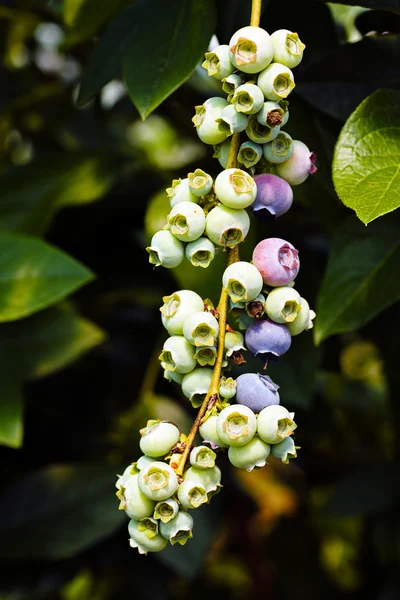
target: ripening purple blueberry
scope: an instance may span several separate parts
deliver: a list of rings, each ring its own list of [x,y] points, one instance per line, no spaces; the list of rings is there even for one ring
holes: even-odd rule
[[[272,220],[286,213],[291,207],[293,200],[293,191],[290,185],[282,178],[272,174],[261,174],[254,177],[257,187],[257,193],[256,198],[251,207],[253,214],[258,218],[267,220]]]
[[[300,267],[300,261],[298,256],[298,252],[291,243],[279,238],[268,238],[261,241],[254,249],[252,258],[254,266],[259,270],[262,276],[264,283],[272,287],[285,286],[292,282],[297,275]]]
[[[248,349],[254,356],[258,356],[267,362],[269,360],[275,359],[286,352],[291,347],[291,337],[290,333],[285,325],[275,323],[268,320],[255,320],[246,331],[245,338],[245,342]]]
[[[236,381],[236,402],[245,405],[257,414],[267,406],[280,404],[280,399],[278,391],[279,386],[274,383],[269,376],[253,373],[246,373],[239,376]]]

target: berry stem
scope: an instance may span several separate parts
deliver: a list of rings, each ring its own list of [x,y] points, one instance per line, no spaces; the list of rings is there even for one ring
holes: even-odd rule
[[[250,24],[252,26],[258,27],[260,22],[261,12],[262,0],[252,0],[252,6]]]

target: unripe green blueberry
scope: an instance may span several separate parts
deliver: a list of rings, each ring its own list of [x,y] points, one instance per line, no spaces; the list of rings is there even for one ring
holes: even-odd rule
[[[257,422],[255,414],[248,407],[237,404],[224,408],[218,416],[217,421],[217,432],[219,437],[229,446],[243,446],[249,442],[255,435],[257,428]]]
[[[225,352],[227,357],[231,357],[234,352],[239,352],[246,349],[243,344],[244,342],[244,338],[242,334],[238,331],[227,331],[225,335],[224,346]]]
[[[230,148],[231,143],[231,139],[229,138],[228,138],[221,144],[214,146],[214,152],[213,157],[218,159],[218,160],[220,164],[224,169],[227,167]]]
[[[234,106],[230,104],[222,110],[221,116],[218,120],[220,130],[225,132],[227,136],[231,135],[235,133],[239,133],[245,130],[248,124],[248,119],[247,115],[237,112]]]
[[[183,476],[184,481],[189,481],[204,486],[209,499],[215,493],[219,491],[222,486],[220,485],[221,477],[221,472],[218,466],[215,465],[214,467],[205,469],[200,469],[193,466],[186,470]]]
[[[257,119],[260,124],[268,127],[272,129],[283,126],[285,112],[283,108],[276,102],[270,101],[265,101],[261,109],[257,114]]]
[[[137,463],[132,463],[127,466],[122,475],[117,475],[118,478],[116,482],[115,486],[119,491],[126,483],[126,481],[128,481],[132,475],[137,474]]]
[[[203,234],[205,226],[205,214],[202,208],[196,204],[189,202],[179,202],[171,211],[168,216],[168,223],[172,234],[178,239],[184,242],[190,242],[196,240]]]
[[[180,503],[183,508],[189,509],[193,509],[197,508],[202,504],[208,502],[207,494],[204,486],[195,481],[185,480],[179,486],[177,494]]]
[[[251,317],[256,319],[260,319],[265,314],[266,310],[266,301],[265,297],[260,293],[255,299],[245,304],[245,308],[247,315]]]
[[[240,28],[232,37],[229,43],[230,55],[230,59],[233,65],[238,69],[246,73],[258,73],[267,67],[273,59],[273,46],[269,35],[266,31],[259,27],[251,26]]]
[[[263,284],[262,276],[256,267],[250,263],[243,261],[238,261],[228,266],[223,273],[222,284],[230,298],[235,302],[243,301],[247,302],[252,300],[258,296],[262,290]]]
[[[157,501],[165,500],[173,495],[177,491],[179,483],[176,473],[172,467],[165,463],[160,461],[156,461],[145,468],[141,470],[138,476],[138,485],[143,494],[152,500]]]
[[[276,458],[280,459],[284,464],[288,464],[291,458],[297,458],[297,450],[300,447],[296,447],[293,438],[289,436],[282,441],[277,444],[271,445],[271,454]]]
[[[278,102],[278,101],[287,97],[295,87],[294,79],[292,71],[284,65],[276,62],[274,62],[260,73],[257,80],[257,84],[262,91],[266,99]]]
[[[230,53],[228,45],[220,45],[213,50],[205,53],[205,60],[202,64],[202,67],[208,71],[208,75],[211,76],[220,81],[229,76],[233,72],[234,68],[230,60]]]
[[[244,240],[249,230],[250,224],[250,220],[248,215],[244,209],[232,209],[223,205],[218,205],[209,212],[206,218],[206,233],[209,238],[215,245],[232,248]]]
[[[140,457],[139,458],[136,463],[136,467],[139,471],[146,467],[157,460],[153,457],[152,457],[144,455]]]
[[[186,258],[190,261],[193,266],[198,267],[207,268],[211,262],[214,258],[215,254],[215,246],[209,239],[204,237],[201,237],[196,240],[187,244],[185,251]]]
[[[200,347],[196,348],[196,351],[194,356],[199,365],[203,367],[207,365],[213,366],[215,364],[217,356],[217,351],[216,346],[207,346],[205,347]]]
[[[286,29],[280,29],[271,34],[271,40],[273,45],[274,53],[273,61],[285,65],[291,69],[299,65],[303,57],[303,53],[305,46],[299,38],[297,33],[294,33]]]
[[[290,334],[293,336],[297,335],[304,331],[312,328],[313,324],[312,320],[314,319],[316,315],[314,311],[309,308],[309,304],[304,298],[300,298],[300,310],[297,315],[295,319],[291,322],[287,324]]]
[[[218,124],[217,120],[221,118],[222,109],[229,105],[225,99],[218,97],[211,97],[203,105],[197,106],[195,108],[196,113],[192,120],[196,128],[199,137],[203,143],[214,145],[223,142],[227,136],[226,132],[220,130]]]
[[[277,323],[289,324],[295,320],[301,308],[301,298],[298,292],[292,287],[285,286],[274,288],[268,295],[266,301],[266,311],[269,318],[273,321]]]
[[[220,172],[216,178],[215,183],[215,192],[219,200],[226,206],[233,209],[243,209],[251,205],[255,198],[257,193],[257,188],[254,179],[246,172],[240,169],[232,168]]]
[[[140,520],[141,518],[148,517],[153,514],[155,502],[147,497],[140,489],[138,485],[138,474],[134,474],[129,476],[116,494],[120,501],[119,509],[124,510],[131,519]]]
[[[261,109],[264,102],[264,97],[262,92],[259,87],[251,83],[247,83],[238,87],[235,92],[232,99],[232,103],[235,107],[236,111],[247,114],[257,114]]]
[[[195,194],[191,191],[189,184],[189,178],[183,179],[177,179],[173,180],[171,187],[166,189],[170,204],[172,209],[176,204],[182,202],[190,202],[198,204],[199,200]]]
[[[133,548],[137,548],[140,554],[146,554],[149,552],[158,552],[164,549],[168,543],[166,539],[162,535],[158,534],[154,537],[150,539],[146,536],[145,532],[139,530],[139,522],[135,520],[131,520],[128,526],[129,533],[130,537],[130,546]]]
[[[287,409],[280,405],[270,405],[263,409],[258,415],[257,432],[262,440],[269,444],[277,444],[293,433],[297,426],[293,420],[294,413],[290,413]]]
[[[248,125],[245,131],[250,140],[256,143],[260,144],[264,144],[273,140],[278,134],[281,128],[278,126],[271,128],[269,126],[263,125],[257,120],[257,115],[252,115],[249,119]]]
[[[298,140],[293,140],[293,152],[290,158],[276,167],[277,174],[285,180],[292,186],[301,184],[307,179],[310,174],[314,174],[318,168],[315,165],[316,155],[310,151],[304,143]]]
[[[158,533],[158,521],[151,517],[146,517],[139,520],[138,530],[144,533],[148,539],[152,539],[156,537]]]
[[[213,180],[211,176],[200,169],[196,169],[193,173],[188,173],[188,185],[191,193],[197,197],[203,196],[207,194],[211,191],[213,184]]]
[[[163,266],[166,268],[174,268],[180,264],[184,257],[184,245],[169,231],[165,230],[161,230],[153,235],[150,246],[146,247],[146,250],[149,254],[149,262],[155,266]]]
[[[209,389],[212,377],[212,369],[202,368],[196,368],[185,376],[182,381],[182,391],[185,397],[189,399],[195,409],[201,405]]]
[[[163,374],[163,376],[167,381],[172,382],[172,381],[176,383],[181,384],[183,378],[183,374],[182,374],[164,369]]]
[[[155,519],[160,519],[163,523],[167,523],[174,518],[178,514],[179,510],[179,506],[177,502],[173,498],[169,498],[159,502],[155,506],[154,511],[154,515],[153,515]]]
[[[202,469],[214,468],[215,464],[216,455],[214,451],[206,446],[202,445],[201,446],[197,446],[192,449],[190,455],[190,464],[195,467]]]
[[[209,443],[212,449],[220,448],[226,448],[229,446],[223,442],[218,435],[216,426],[218,417],[216,415],[212,415],[207,418],[200,426],[199,431],[200,435],[205,442]]]
[[[160,533],[165,539],[170,541],[172,545],[179,543],[180,545],[184,545],[188,539],[192,538],[193,520],[190,514],[180,510],[176,517],[167,523],[160,523]]]
[[[233,95],[238,87],[242,85],[243,81],[241,75],[237,73],[232,73],[232,74],[228,76],[222,80],[222,90],[229,96]]]
[[[265,144],[263,147],[263,154],[266,160],[272,163],[277,164],[281,163],[289,159],[293,153],[294,148],[293,141],[290,135],[285,132],[280,131],[275,139],[269,143]]]
[[[238,447],[232,446],[229,448],[228,455],[230,461],[233,466],[251,471],[256,467],[264,467],[271,450],[271,446],[261,440],[258,436],[254,436],[246,445]]]
[[[185,374],[193,370],[196,365],[196,361],[194,357],[194,347],[182,336],[170,336],[163,345],[163,350],[159,357],[162,367],[167,370]]]
[[[251,141],[247,141],[241,144],[237,157],[237,162],[244,164],[245,168],[250,168],[258,163],[262,157],[263,153],[263,149],[262,146]]]
[[[149,420],[146,427],[140,430],[141,437],[139,445],[143,453],[148,456],[153,458],[160,457],[167,455],[175,444],[179,441],[180,435],[180,431],[174,424],[157,420]]]
[[[202,299],[198,294],[191,290],[179,290],[171,295],[163,297],[164,305],[160,308],[162,323],[170,335],[183,335],[183,323],[186,317],[191,313],[204,310],[204,303]]]
[[[236,381],[231,377],[227,378],[223,376],[220,380],[219,390],[219,394],[222,398],[227,399],[231,399],[235,396],[236,392]]]
[[[183,333],[186,340],[197,347],[202,346],[214,346],[218,335],[219,327],[217,319],[213,316],[211,312],[200,311],[198,312],[192,313],[186,317],[183,326]]]

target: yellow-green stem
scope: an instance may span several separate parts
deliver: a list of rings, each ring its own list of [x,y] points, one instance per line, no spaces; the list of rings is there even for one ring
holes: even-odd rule
[[[250,24],[252,26],[258,27],[260,23],[261,12],[262,0],[252,0],[252,6]]]

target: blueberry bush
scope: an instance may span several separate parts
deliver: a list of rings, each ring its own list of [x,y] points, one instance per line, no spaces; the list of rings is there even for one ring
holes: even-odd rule
[[[0,600],[107,600],[137,597],[173,598],[230,595],[241,600],[262,592],[272,598],[398,598],[400,553],[399,430],[396,302],[400,299],[398,211],[400,204],[400,2],[393,0],[329,3],[318,0],[201,0],[3,0],[0,7],[0,355],[0,563]]]

